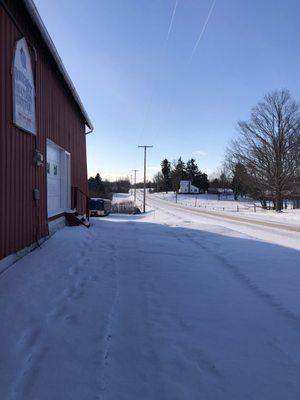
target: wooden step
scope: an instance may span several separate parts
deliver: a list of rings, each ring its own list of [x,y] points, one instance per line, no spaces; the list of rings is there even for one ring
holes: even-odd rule
[[[66,212],[65,214],[66,220],[69,226],[76,226],[83,225],[88,228],[90,227],[90,223],[85,218],[78,215],[78,213],[74,212]]]

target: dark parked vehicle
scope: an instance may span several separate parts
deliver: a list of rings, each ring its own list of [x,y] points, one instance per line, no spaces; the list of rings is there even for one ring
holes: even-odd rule
[[[90,211],[90,216],[93,217],[101,217],[109,215],[109,214],[111,210],[111,200],[99,198],[91,198],[90,201],[89,205]]]

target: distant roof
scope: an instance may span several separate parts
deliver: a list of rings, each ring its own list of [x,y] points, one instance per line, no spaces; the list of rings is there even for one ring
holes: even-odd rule
[[[66,70],[55,46],[43,22],[33,1],[31,0],[23,0],[25,6],[30,16],[35,24],[41,35],[50,52],[53,57],[55,62],[67,85],[71,92],[74,99],[81,111],[81,112],[85,119],[86,125],[90,128],[91,132],[94,128],[92,123],[82,103],[73,83]]]

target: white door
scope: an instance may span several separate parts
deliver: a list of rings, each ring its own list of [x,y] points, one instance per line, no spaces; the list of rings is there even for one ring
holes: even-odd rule
[[[48,217],[63,212],[70,207],[70,194],[71,190],[70,179],[70,154],[63,149],[51,142],[47,140],[47,199]]]

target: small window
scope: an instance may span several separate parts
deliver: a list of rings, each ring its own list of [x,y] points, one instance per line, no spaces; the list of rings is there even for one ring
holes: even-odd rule
[[[51,163],[47,162],[47,174],[50,174],[50,164]]]
[[[58,166],[54,164],[53,172],[55,176],[56,175],[58,174]]]

